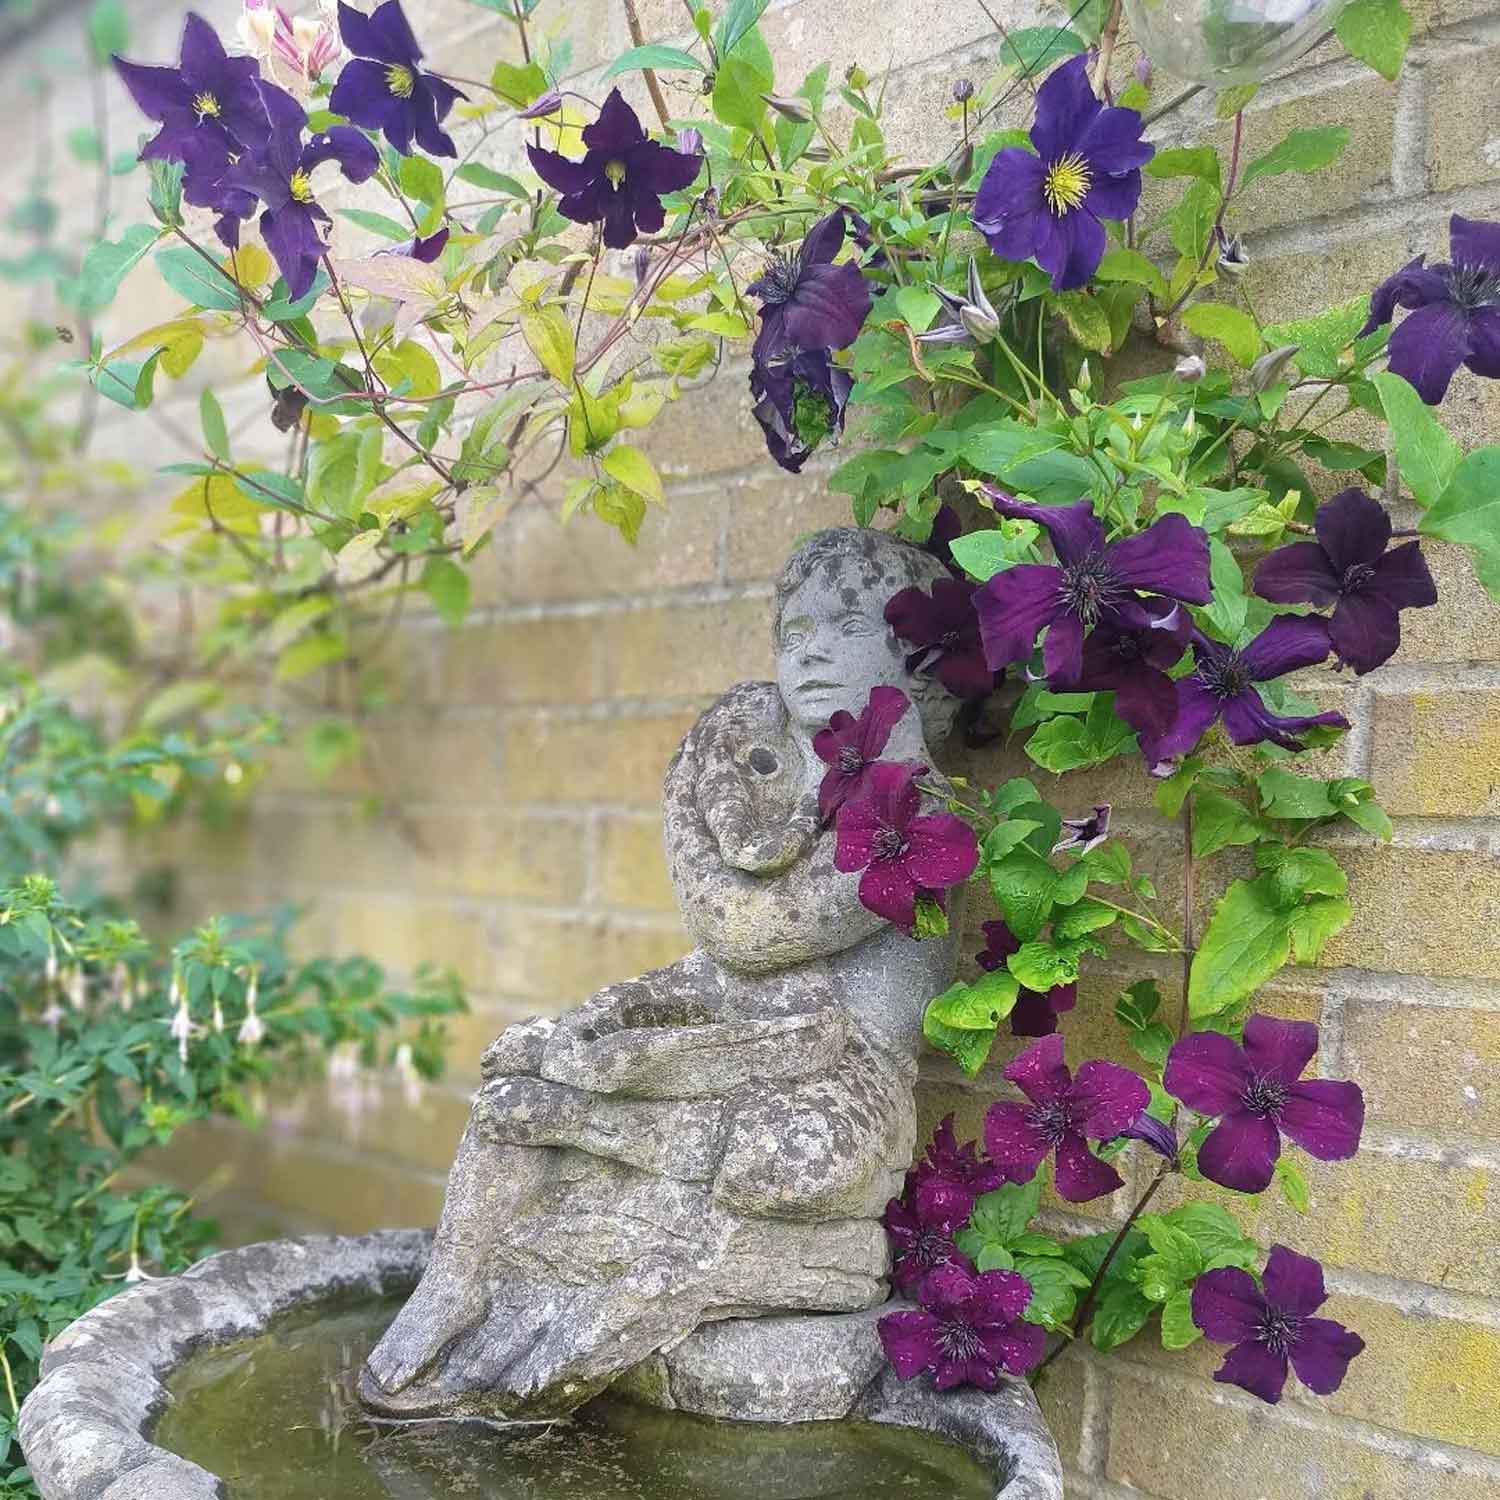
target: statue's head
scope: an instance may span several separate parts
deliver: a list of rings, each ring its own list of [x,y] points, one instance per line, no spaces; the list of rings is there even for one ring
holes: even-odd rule
[[[897,639],[884,617],[887,603],[900,590],[915,586],[927,591],[949,574],[941,562],[919,547],[873,528],[847,527],[816,532],[793,553],[776,584],[772,629],[778,687],[791,718],[809,733],[822,728],[837,709],[859,714],[876,685],[892,685],[904,690],[917,706],[928,747],[939,746],[952,730],[960,703],[934,678],[909,674],[904,663],[910,648]]]

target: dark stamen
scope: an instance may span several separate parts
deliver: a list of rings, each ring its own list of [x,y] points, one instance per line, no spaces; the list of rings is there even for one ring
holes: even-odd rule
[[[781,305],[789,300],[797,287],[799,268],[798,260],[782,252],[772,252],[761,274],[759,294],[766,305]]]
[[[946,1356],[954,1360],[967,1360],[975,1358],[982,1350],[977,1330],[970,1324],[958,1321],[945,1321],[940,1325],[936,1341]]]
[[[874,841],[874,858],[879,859],[892,859],[905,852],[909,843],[901,830],[890,827],[880,829]]]
[[[837,760],[838,769],[847,774],[853,774],[862,769],[865,764],[865,760],[860,750],[852,746],[845,746],[840,749]]]
[[[1250,1080],[1243,1093],[1241,1101],[1245,1110],[1253,1115],[1274,1119],[1278,1117],[1285,1105],[1288,1091],[1286,1083],[1272,1077],[1257,1075]]]
[[[1298,1340],[1301,1319],[1274,1307],[1268,1307],[1262,1316],[1256,1338],[1277,1356],[1287,1356]]]
[[[1106,608],[1118,601],[1124,591],[1102,554],[1094,554],[1063,568],[1062,592],[1070,612],[1081,618],[1086,626],[1092,627]]]
[[[1073,1124],[1071,1112],[1065,1101],[1055,1099],[1034,1106],[1026,1115],[1027,1123],[1052,1146],[1057,1145],[1072,1129]]]
[[[1199,652],[1197,674],[1209,691],[1222,700],[1234,698],[1245,692],[1250,687],[1251,677],[1238,653],[1228,652],[1222,655]]]
[[[1346,569],[1341,580],[1341,591],[1346,594],[1359,593],[1374,579],[1376,570],[1372,565],[1361,562],[1353,564]]]
[[[1452,302],[1466,311],[1500,303],[1500,274],[1490,268],[1478,265],[1460,264],[1449,268],[1447,275],[1448,290]]]

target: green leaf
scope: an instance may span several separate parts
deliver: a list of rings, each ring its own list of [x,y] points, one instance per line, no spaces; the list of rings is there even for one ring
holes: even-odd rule
[[[1300,776],[1279,767],[1271,767],[1261,774],[1257,781],[1262,810],[1268,816],[1290,819],[1314,819],[1334,816],[1339,810],[1330,798],[1330,782]]]
[[[1167,296],[1167,284],[1159,269],[1142,252],[1122,247],[1111,247],[1105,254],[1095,273],[1095,279],[1101,282],[1121,282],[1145,286],[1159,296]]]
[[[741,127],[756,133],[766,117],[767,107],[762,96],[766,89],[762,76],[752,65],[741,59],[731,58],[721,66],[715,77],[712,105],[715,117],[726,125]]]
[[[1157,151],[1143,169],[1146,175],[1159,178],[1169,178],[1185,176],[1199,178],[1218,191],[1221,185],[1221,170],[1217,151],[1212,146],[1203,145],[1192,147],[1169,148]]]
[[[944,1027],[967,1030],[994,1030],[1014,1007],[1019,987],[1015,978],[1004,969],[982,974],[972,985],[960,981],[929,1002],[928,1013]]]
[[[504,194],[525,202],[530,196],[525,187],[515,178],[479,163],[468,163],[458,169],[455,175],[458,179],[475,186]]]
[[[602,82],[633,70],[681,71],[688,70],[707,74],[708,66],[693,54],[672,46],[652,44],[632,48],[614,61],[602,76]]]
[[[1011,523],[996,529],[973,531],[957,538],[950,544],[953,558],[973,578],[981,582],[1018,563],[1036,557],[1035,542],[1040,530],[1030,521],[1017,524]]]
[[[402,158],[399,173],[399,181],[402,191],[409,197],[417,200],[430,207],[443,204],[445,195],[445,181],[443,172],[434,162],[423,156],[409,155]]]
[[[1050,914],[1059,877],[1051,865],[1027,847],[1022,847],[993,866],[989,871],[993,894],[1013,935],[1023,943],[1037,937]]]
[[[1334,26],[1335,33],[1350,54],[1366,63],[1388,80],[1394,81],[1399,74],[1406,54],[1411,30],[1411,18],[1400,0],[1353,0],[1338,13]]]
[[[400,242],[412,238],[412,229],[385,215],[363,209],[339,208],[337,213],[358,227],[393,241]]]
[[[604,455],[602,462],[605,471],[628,489],[649,501],[664,505],[665,497],[660,477],[649,459],[641,449],[625,444],[617,444]]]
[[[1284,1155],[1277,1160],[1274,1169],[1274,1177],[1287,1203],[1300,1215],[1306,1215],[1310,1206],[1310,1192],[1308,1183],[1302,1171],[1290,1157]]]
[[[1388,371],[1372,375],[1392,435],[1403,482],[1420,505],[1429,509],[1437,505],[1456,476],[1460,459],[1460,449],[1413,387],[1402,377]],[[1429,517],[1423,517],[1422,530],[1427,530]],[[1470,458],[1482,453],[1500,451],[1479,449]],[[1489,497],[1492,502],[1499,500],[1492,489]]]
[[[1193,790],[1203,767],[1202,758],[1195,756],[1186,756],[1180,764],[1177,771],[1169,778],[1159,783],[1154,792],[1154,801],[1161,814],[1168,819],[1175,819],[1181,811],[1183,805]]]
[[[1263,330],[1268,347],[1275,348],[1293,344],[1298,346],[1295,362],[1306,376],[1331,380],[1341,374],[1343,353],[1356,341],[1360,329],[1368,317],[1369,299],[1366,294],[1348,301],[1331,306],[1311,317],[1269,325]]]
[[[1054,936],[1063,940],[1071,940],[1111,925],[1119,915],[1113,908],[1092,899],[1085,897],[1056,913],[1053,923]]]
[[[966,1254],[972,1254],[966,1245],[988,1242],[1010,1247],[1024,1234],[1040,1208],[1042,1182],[1040,1173],[1029,1182],[1022,1184],[1008,1184],[978,1197],[970,1217],[968,1228],[954,1238]]]
[[[1163,1303],[1180,1290],[1191,1285],[1206,1267],[1203,1255],[1196,1241],[1183,1230],[1175,1227],[1158,1215],[1145,1215],[1137,1223],[1150,1242],[1153,1252],[1137,1261],[1135,1276],[1142,1293],[1152,1302]]]
[[[90,314],[98,313],[110,305],[126,275],[139,263],[156,243],[159,232],[151,226],[142,224],[129,227],[118,242],[102,241],[90,247],[83,261],[79,284],[78,304],[81,311]]]
[[[497,62],[492,69],[491,86],[497,94],[507,102],[518,107],[525,107],[541,97],[549,87],[548,77],[538,62],[533,60],[520,66],[502,61]]]
[[[1180,1205],[1162,1216],[1164,1222],[1191,1237],[1201,1252],[1206,1269],[1234,1266],[1253,1271],[1259,1264],[1260,1251],[1256,1242],[1245,1235],[1239,1224],[1229,1212],[1217,1203],[1195,1201]]]
[[[1203,1336],[1192,1318],[1192,1288],[1185,1288],[1173,1294],[1163,1305],[1161,1313],[1161,1338],[1163,1348],[1170,1350],[1186,1348]]]
[[[1121,1346],[1141,1330],[1154,1308],[1154,1304],[1144,1296],[1139,1287],[1127,1281],[1110,1278],[1096,1303],[1090,1327],[1090,1342],[1102,1352]]]
[[[1474,449],[1458,464],[1445,491],[1422,517],[1418,528],[1426,535],[1436,536],[1466,546],[1473,552],[1476,575],[1492,595],[1500,598],[1500,446]],[[1398,458],[1401,448],[1398,434]],[[1403,460],[1403,475],[1407,473]]]
[[[1075,983],[1078,976],[1078,955],[1063,952],[1044,940],[1025,943],[1007,959],[1007,967],[1022,987],[1044,993],[1058,986]]]
[[[1154,981],[1148,979],[1136,982],[1124,991],[1117,1000],[1114,1009],[1116,1019],[1131,1029],[1140,1030],[1151,1024],[1161,1005],[1161,995]]]
[[[1213,184],[1199,179],[1191,182],[1183,197],[1168,215],[1167,222],[1169,239],[1181,256],[1195,263],[1200,260],[1206,251],[1217,214],[1221,196],[1219,189]]]
[[[1239,562],[1226,544],[1217,537],[1209,539],[1211,584],[1214,597],[1213,603],[1199,611],[1203,619],[1226,641],[1235,642],[1244,630],[1248,616],[1249,602],[1245,590],[1243,573]]]
[[[1215,101],[1215,117],[1222,120],[1228,120],[1248,106],[1258,91],[1258,82],[1248,82],[1217,90]]]
[[[1292,910],[1290,921],[1291,940],[1297,961],[1302,964],[1311,964],[1317,961],[1328,938],[1345,927],[1352,918],[1353,907],[1346,899],[1338,897],[1308,899]]]
[[[1078,1294],[1089,1286],[1090,1278],[1057,1254],[1017,1256],[1013,1268],[1027,1280],[1032,1289],[1032,1297],[1023,1314],[1024,1320],[1054,1330],[1060,1329],[1071,1323],[1077,1306]],[[1022,1239],[1037,1238],[1024,1235]],[[1020,1247],[1013,1246],[1013,1253]]]
[[[90,370],[90,379],[99,393],[114,403],[130,410],[141,410],[149,406],[153,397],[154,375],[164,351],[158,350],[143,362],[120,360]]]
[[[575,346],[572,326],[560,305],[550,305],[545,307],[521,309],[520,320],[524,339],[544,369],[565,386],[572,381],[575,361]]]
[[[1084,40],[1066,27],[1044,26],[1026,27],[1011,31],[1002,42],[999,56],[1000,64],[1018,68],[1029,75],[1044,71],[1053,65],[1087,50]]]
[[[923,1018],[923,1033],[926,1040],[937,1050],[951,1057],[968,1077],[975,1077],[984,1066],[994,1041],[995,1031],[949,1027],[934,1018],[930,1004]]]
[[[1241,186],[1246,187],[1259,178],[1288,172],[1311,173],[1332,164],[1343,154],[1349,138],[1349,130],[1342,125],[1295,129],[1268,152],[1253,161],[1245,168]]]
[[[107,66],[114,55],[122,54],[129,48],[129,27],[123,0],[96,0],[89,17],[88,30],[90,45],[94,61],[99,66]]]
[[[1196,1020],[1221,1013],[1248,998],[1287,963],[1291,950],[1291,920],[1276,896],[1270,877],[1262,876],[1253,881],[1235,880],[1229,885],[1205,931],[1192,964],[1189,988],[1189,1015]]]
[[[166,284],[196,306],[219,311],[238,311],[241,306],[241,294],[235,283],[217,266],[189,247],[177,246],[160,251],[153,258]]]
[[[445,557],[430,557],[424,567],[420,585],[428,595],[440,617],[451,627],[456,627],[462,623],[468,609],[470,596],[470,582],[468,574],[460,565]]]
[[[1081,291],[1054,294],[1053,302],[1066,324],[1074,340],[1086,350],[1107,354],[1112,350],[1112,332],[1107,312],[1098,300]]]
[[[1218,340],[1241,366],[1249,367],[1260,354],[1262,345],[1261,335],[1254,321],[1244,311],[1223,303],[1196,303],[1187,308],[1183,316],[1184,325],[1199,336]]]
[[[1332,855],[1322,849],[1274,844],[1262,844],[1256,851],[1256,865],[1271,874],[1274,896],[1284,908],[1309,895],[1344,896],[1347,890],[1347,876]]]
[[[210,388],[205,387],[200,395],[200,421],[206,444],[213,455],[227,464],[231,459],[230,446],[225,418],[220,404]]]
[[[1226,847],[1254,843],[1263,831],[1260,822],[1246,806],[1236,799],[1217,792],[1205,791],[1199,794],[1194,803],[1192,830],[1192,844],[1194,857],[1206,857]]]

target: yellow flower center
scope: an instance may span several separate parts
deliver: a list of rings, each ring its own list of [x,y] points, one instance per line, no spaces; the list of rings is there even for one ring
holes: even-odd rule
[[[397,64],[389,67],[385,75],[388,88],[393,96],[404,99],[411,98],[414,86],[414,77],[410,69],[403,65]]]
[[[627,170],[625,164],[617,159],[607,162],[604,168],[605,175],[616,190],[622,186],[625,180]]]
[[[1080,153],[1070,153],[1052,162],[1043,179],[1043,194],[1054,216],[1058,217],[1079,207],[1087,193],[1091,183],[1091,174],[1088,162]]]
[[[221,112],[221,107],[216,97],[211,93],[205,91],[200,93],[194,98],[193,107],[200,117],[218,117]]]
[[[290,179],[289,187],[291,195],[296,201],[304,203],[311,202],[313,198],[313,192],[308,173],[299,169]]]

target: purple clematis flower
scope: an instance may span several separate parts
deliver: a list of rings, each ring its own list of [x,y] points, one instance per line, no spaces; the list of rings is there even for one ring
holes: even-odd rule
[[[1141,1141],[1168,1160],[1175,1160],[1178,1154],[1178,1143],[1176,1134],[1172,1127],[1144,1111],[1131,1126],[1120,1133],[1122,1138]]]
[[[603,244],[614,249],[628,248],[640,233],[655,233],[666,223],[662,196],[684,190],[694,182],[703,164],[702,154],[689,154],[649,139],[634,111],[616,87],[608,96],[597,119],[581,132],[587,154],[579,162],[531,144],[526,148],[533,167],[545,183],[561,194],[558,212],[577,223],[603,223]]]
[[[259,222],[263,240],[286,281],[289,298],[296,300],[312,287],[319,261],[327,249],[318,225],[331,223],[330,217],[314,200],[311,175],[320,164],[336,160],[347,179],[358,184],[373,175],[380,163],[377,149],[364,134],[350,126],[337,126],[303,141],[306,114],[295,98],[274,86],[262,83],[261,92],[272,123],[271,134],[263,146],[248,151],[230,167],[224,179],[225,195],[218,206],[225,210],[216,227],[221,239],[232,248],[238,244],[239,219],[247,217],[257,199],[265,205]]]
[[[1081,673],[1073,687],[1079,691],[1109,691],[1115,693],[1115,710],[1121,718],[1146,739],[1163,736],[1176,719],[1177,691],[1169,672],[1181,659],[1192,633],[1192,618],[1171,599],[1145,598],[1120,617],[1101,621],[1083,642]]]
[[[1237,1385],[1271,1405],[1280,1401],[1290,1364],[1305,1387],[1316,1394],[1329,1395],[1342,1384],[1349,1362],[1365,1348],[1363,1339],[1337,1322],[1312,1316],[1327,1298],[1321,1264],[1280,1245],[1271,1247],[1263,1276],[1263,1290],[1248,1272],[1235,1266],[1212,1270],[1200,1276],[1192,1289],[1192,1320],[1210,1340],[1234,1345],[1213,1379]]]
[[[926,1154],[907,1174],[905,1195],[920,1211],[948,1219],[956,1229],[965,1224],[972,1213],[976,1197],[1004,1185],[1009,1179],[1005,1168],[980,1160],[976,1142],[958,1143],[953,1127],[954,1117],[950,1112],[939,1124]]]
[[[1372,295],[1370,314],[1361,336],[1390,321],[1397,306],[1414,310],[1392,333],[1389,345],[1389,368],[1413,385],[1427,405],[1440,404],[1460,363],[1486,378],[1500,378],[1500,225],[1451,216],[1450,221],[1450,262],[1427,266],[1421,254],[1381,284]]]
[[[1041,992],[1021,987],[1009,1017],[1011,1034],[1018,1037],[1043,1037],[1057,1032],[1057,1015],[1073,1009],[1076,1003],[1077,983],[1069,983]],[[989,973],[1005,968],[1008,957],[1019,951],[1021,944],[1004,921],[996,920],[982,923],[987,947],[975,957],[978,965]]]
[[[829,768],[819,787],[819,811],[826,825],[845,802],[866,792],[870,774],[893,730],[911,705],[908,696],[898,688],[886,684],[873,687],[865,708],[857,718],[842,709],[832,714],[827,727],[813,736],[813,751]]]
[[[440,125],[457,99],[468,97],[440,77],[420,70],[421,51],[398,0],[386,0],[367,17],[340,0],[338,10],[340,34],[353,59],[343,67],[329,100],[330,109],[366,129],[382,132],[392,147],[403,156],[411,154],[413,138],[423,150],[434,156],[456,157],[456,146]]]
[[[994,684],[993,674],[986,664],[971,587],[955,579],[939,579],[933,584],[930,594],[915,586],[898,591],[886,604],[885,618],[897,637],[918,648],[906,657],[907,671],[935,676],[950,693],[959,698],[978,698],[990,693]]]
[[[1062,835],[1052,848],[1052,853],[1069,852],[1085,854],[1107,840],[1112,807],[1108,804],[1094,806],[1092,815],[1084,818],[1061,820]]]
[[[1051,277],[1054,290],[1074,289],[1085,285],[1103,258],[1108,238],[1101,220],[1125,220],[1135,211],[1142,190],[1141,167],[1154,156],[1155,147],[1141,139],[1142,117],[1132,109],[1104,107],[1088,84],[1089,58],[1081,53],[1052,72],[1037,91],[1036,118],[1030,133],[1035,154],[1014,146],[997,152],[979,188],[974,207],[974,223],[996,254],[1012,261],[1033,258]]]
[[[1255,1194],[1270,1185],[1281,1150],[1281,1132],[1321,1161],[1351,1158],[1358,1149],[1364,1118],[1363,1094],[1357,1083],[1317,1079],[1298,1081],[1319,1046],[1317,1025],[1254,1015],[1245,1024],[1243,1046],[1217,1032],[1193,1032],[1173,1045],[1164,1068],[1163,1084],[1168,1092],[1202,1115],[1222,1117],[1199,1149],[1198,1164],[1205,1177],[1233,1190]]]
[[[1049,530],[1057,565],[1018,565],[995,574],[973,594],[987,663],[996,671],[1030,656],[1040,631],[1049,630],[1043,652],[1046,674],[1056,687],[1072,687],[1083,672],[1085,631],[1104,621],[1142,630],[1154,621],[1137,596],[1138,589],[1199,605],[1212,601],[1207,534],[1177,514],[1166,515],[1136,535],[1109,544],[1089,501],[1058,507],[1024,503],[986,485],[985,492],[997,514],[1031,520]]]
[[[963,534],[963,522],[955,509],[944,502],[935,515],[927,541],[923,544],[924,550],[936,557],[957,577],[963,577],[963,570],[954,558],[951,549],[952,543]]]
[[[896,1312],[881,1319],[878,1326],[885,1353],[901,1379],[910,1379],[926,1370],[932,1371],[939,1391],[968,1383],[988,1392],[998,1388],[1000,1370],[1021,1376],[1041,1359],[1047,1334],[1041,1326],[1020,1321],[1033,1293],[1029,1282],[1016,1272],[998,1270],[975,1274],[953,1264],[935,1269],[923,1282],[920,1310]]]
[[[846,801],[838,814],[834,867],[845,874],[863,870],[858,897],[866,908],[910,933],[915,921],[915,902],[920,893],[939,898],[945,889],[968,879],[978,864],[978,846],[972,827],[956,815],[944,812],[919,816],[920,797],[915,778],[925,767],[884,761],[869,768],[866,794],[858,800]]]
[[[179,64],[176,68],[139,65],[115,56],[112,63],[138,107],[150,118],[161,123],[162,129],[142,148],[141,159],[184,162],[183,193],[188,202],[201,207],[215,207],[220,181],[233,156],[267,137],[270,127],[260,91],[258,65],[253,57],[229,57],[210,23],[190,12],[184,25]]]
[[[787,349],[769,360],[753,359],[750,380],[754,416],[762,428],[769,454],[778,465],[790,472],[798,472],[823,439],[836,439],[843,431],[846,408],[854,382],[847,371],[833,363],[827,349]]]
[[[436,262],[445,248],[450,237],[450,230],[445,226],[428,237],[415,237],[374,251],[374,257],[397,255],[430,264]]]
[[[1173,725],[1163,736],[1142,740],[1142,751],[1153,764],[1193,749],[1207,729],[1221,717],[1232,741],[1239,745],[1269,741],[1292,751],[1302,748],[1298,736],[1315,725],[1349,728],[1343,715],[1333,712],[1309,716],[1282,716],[1270,711],[1254,685],[1324,661],[1330,649],[1327,623],[1320,616],[1279,616],[1242,650],[1235,650],[1194,631],[1192,642],[1197,670],[1176,682],[1177,712]]]
[[[858,335],[871,306],[871,290],[856,260],[832,263],[843,246],[846,234],[845,211],[839,208],[812,226],[795,255],[773,252],[759,278],[747,290],[762,299],[761,324],[753,350],[757,362],[769,361],[789,349],[833,351],[847,347]]]
[[[1334,606],[1328,626],[1334,653],[1361,676],[1390,659],[1400,645],[1399,609],[1436,604],[1437,591],[1416,541],[1387,550],[1393,528],[1384,507],[1357,488],[1350,488],[1318,508],[1315,518],[1317,541],[1297,542],[1273,552],[1260,563],[1255,576],[1254,591],[1262,597],[1278,603],[1310,603],[1320,607]]]
[[[1100,1059],[1084,1063],[1074,1077],[1065,1066],[1063,1038],[1054,1032],[1033,1044],[1006,1066],[1005,1077],[1020,1087],[1030,1104],[1001,1101],[989,1106],[984,1125],[985,1146],[991,1161],[1011,1168],[1014,1180],[1029,1181],[1048,1154],[1055,1152],[1057,1193],[1069,1202],[1085,1202],[1118,1189],[1124,1182],[1114,1168],[1088,1150],[1087,1140],[1112,1140],[1134,1124],[1151,1100],[1146,1084],[1132,1071]]]
[[[955,1214],[953,1202],[931,1195],[925,1202],[909,1192],[888,1201],[882,1220],[890,1245],[892,1260],[891,1278],[896,1291],[908,1297],[917,1295],[930,1273],[941,1266],[955,1265],[972,1272],[972,1264],[956,1246],[952,1235],[967,1221],[968,1213]]]

